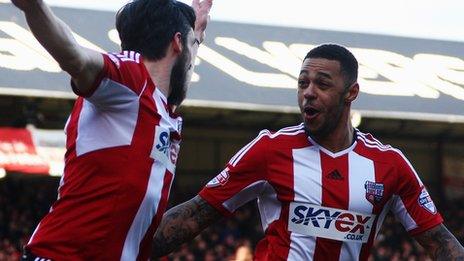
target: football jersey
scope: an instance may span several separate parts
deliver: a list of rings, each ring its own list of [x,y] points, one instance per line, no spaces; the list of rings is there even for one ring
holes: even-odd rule
[[[64,173],[60,182],[57,201],[53,204],[49,212],[38,225],[26,248],[35,255],[56,260],[147,260],[150,254],[152,238],[166,207],[180,144],[182,119],[170,111],[166,98],[154,84],[142,61],[140,54],[130,51],[125,51],[119,54],[104,54],[104,68],[89,92],[81,93],[74,87],[74,91],[79,95],[65,128],[67,136]]]
[[[369,135],[356,130],[356,137],[352,145],[343,151],[334,153],[320,146],[306,134],[303,123],[298,126],[285,128],[274,133],[264,130],[251,142],[244,147],[230,160],[225,169],[208,183],[199,194],[205,200],[225,215],[231,215],[237,208],[251,200],[256,199],[265,236],[256,246],[255,260],[367,260],[375,238],[388,211],[392,211],[410,234],[414,235],[425,231],[441,223],[442,219],[423,184],[409,162],[400,151],[388,145],[384,145]]]

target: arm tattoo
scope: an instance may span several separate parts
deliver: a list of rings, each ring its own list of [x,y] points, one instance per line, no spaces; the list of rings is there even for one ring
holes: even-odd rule
[[[196,196],[190,200],[172,208],[164,214],[163,218],[154,236],[153,251],[155,257],[165,256],[186,242],[191,240],[199,234],[204,229],[215,222],[219,220],[222,216],[219,212],[200,197]]]
[[[464,260],[464,248],[458,241],[447,229],[443,224],[442,224],[414,237],[426,250],[430,254],[434,260]]]

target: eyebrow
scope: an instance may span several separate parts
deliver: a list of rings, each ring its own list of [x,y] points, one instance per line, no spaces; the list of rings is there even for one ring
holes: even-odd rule
[[[332,80],[332,76],[330,74],[323,72],[317,72],[316,77],[320,78],[322,77],[327,78],[331,80]],[[305,70],[301,70],[299,75],[301,76],[302,75],[309,75],[309,73]]]
[[[332,79],[332,76],[330,74],[323,72],[317,72],[317,75],[315,76],[320,77],[320,76],[330,79]]]

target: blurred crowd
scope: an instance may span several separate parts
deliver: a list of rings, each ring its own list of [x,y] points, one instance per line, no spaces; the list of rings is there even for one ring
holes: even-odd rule
[[[22,247],[28,240],[38,222],[48,211],[52,202],[56,199],[56,195],[59,179],[48,177],[34,177],[12,174],[0,180],[0,261],[7,260],[19,260]],[[219,260],[252,260],[254,246],[262,238],[263,234],[255,202],[250,202],[236,212],[233,218],[222,220],[206,230],[191,243],[182,245],[177,251],[169,255],[166,259],[175,261],[202,260],[208,261]],[[378,236],[370,260],[431,260],[425,253],[423,248],[407,235],[402,226],[396,222],[390,214],[385,221],[383,227]],[[464,200],[453,200],[438,206],[446,221],[446,225],[463,244],[464,240]],[[196,191],[188,192],[182,191],[171,198],[171,203],[176,204],[191,197]]]
[[[48,211],[52,203],[56,199],[59,180],[55,178],[43,176],[31,176],[25,177],[19,174],[14,174],[0,180],[0,204],[1,208],[0,213],[0,261],[6,260],[10,261],[19,260],[21,254],[22,246],[26,243],[40,220]]]

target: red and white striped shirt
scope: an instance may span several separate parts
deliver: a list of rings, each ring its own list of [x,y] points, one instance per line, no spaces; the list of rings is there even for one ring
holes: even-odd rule
[[[171,184],[174,177],[175,166],[180,144],[181,118],[173,114],[168,107],[166,98],[153,83],[138,53],[126,51],[119,54],[104,54],[104,68],[89,93],[74,92],[79,95],[66,127],[67,138],[64,174],[60,183],[58,198],[49,212],[38,225],[26,248],[35,255],[60,260],[147,260],[151,250],[151,242],[155,231],[165,210]]]
[[[225,215],[230,215],[240,206],[253,199],[257,199],[265,236],[257,245],[255,259],[260,260],[367,260],[374,240],[388,211],[392,211],[411,235],[420,233],[440,224],[442,220],[427,192],[412,166],[400,151],[389,146],[382,144],[370,135],[356,130],[356,139],[350,147],[337,153],[333,153],[320,146],[307,136],[302,124],[298,126],[285,128],[275,133],[264,130],[254,140],[239,151],[230,161],[222,172],[207,184],[199,194],[206,201]]]

